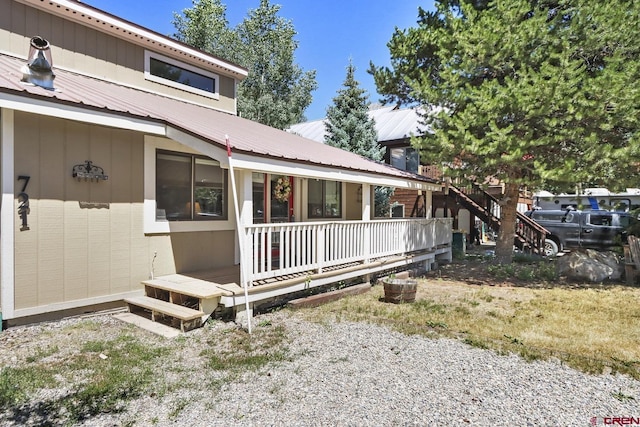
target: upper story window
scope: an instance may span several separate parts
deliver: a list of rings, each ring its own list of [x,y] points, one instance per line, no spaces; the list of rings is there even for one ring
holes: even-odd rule
[[[146,50],[145,55],[145,78],[155,82],[194,93],[212,98],[218,99],[219,93],[219,76],[207,71]]]
[[[390,148],[390,164],[395,167],[399,169],[414,173],[418,173],[419,165],[419,152],[411,147],[403,147],[399,148]]]

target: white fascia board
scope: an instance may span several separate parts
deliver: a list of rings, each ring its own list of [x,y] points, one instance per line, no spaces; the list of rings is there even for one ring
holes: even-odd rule
[[[437,184],[399,177],[395,178],[391,176],[336,168],[308,163],[302,163],[238,153],[232,153],[234,168],[266,173],[345,182],[366,183],[373,185],[428,191],[438,191],[442,188]],[[219,146],[214,145],[197,137],[171,126],[167,126],[167,137],[220,162],[222,168],[228,168],[228,157],[225,149]]]
[[[234,167],[241,169],[246,169],[258,172],[270,173],[344,182],[361,183],[365,183],[378,186],[382,186],[430,191],[438,191],[441,187],[437,184],[408,179],[401,177],[395,178],[391,176],[359,171],[335,168],[307,163],[307,164],[256,156],[251,156],[244,154],[233,154]]]
[[[14,317],[15,275],[15,251],[14,247],[15,241],[14,235],[15,231],[15,200],[14,187],[16,178],[14,174],[14,112],[6,109],[0,109],[0,157],[2,164],[0,169],[2,173],[2,188],[0,216],[0,299],[1,303],[0,310],[5,319]]]
[[[90,17],[101,22],[94,26],[102,31],[110,32],[116,34],[120,37],[128,33],[138,35],[138,38],[147,39],[152,43],[166,46],[171,50],[184,53],[205,62],[211,63],[243,77],[248,76],[248,71],[243,68],[209,55],[203,52],[175,41],[169,38],[153,32],[136,25],[132,25],[120,19],[107,15],[88,7],[76,1],[60,0],[49,0],[49,3],[58,5],[73,12]],[[24,3],[31,5],[37,8],[41,9],[42,0],[18,0]],[[58,14],[66,15],[58,10]],[[116,29],[111,30],[111,26],[116,27]],[[108,25],[100,24],[104,23]]]
[[[148,134],[165,136],[166,132],[166,127],[164,123],[157,122],[113,114],[105,112],[64,105],[59,103],[13,95],[2,94],[0,97],[0,108],[5,108],[25,112],[93,124],[147,133]]]

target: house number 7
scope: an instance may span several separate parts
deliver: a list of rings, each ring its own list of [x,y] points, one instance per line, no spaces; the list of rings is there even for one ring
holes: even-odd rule
[[[30,212],[29,201],[29,195],[25,192],[29,181],[31,176],[26,176],[20,175],[18,177],[18,181],[24,180],[24,184],[22,189],[18,197],[18,203],[19,201],[18,210],[18,214],[20,217],[22,223],[21,226],[20,231],[25,231],[30,229],[27,223],[27,216]]]

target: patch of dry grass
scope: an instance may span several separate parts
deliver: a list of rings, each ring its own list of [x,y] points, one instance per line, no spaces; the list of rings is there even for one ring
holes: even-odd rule
[[[640,378],[640,289],[622,286],[599,288],[574,287],[548,288],[512,286],[469,285],[464,282],[433,278],[420,281],[415,303],[398,305],[383,302],[383,286],[375,286],[370,293],[340,300],[314,310],[313,318],[376,322],[389,325],[403,333],[460,338],[469,344],[502,352],[515,352],[528,359],[555,357],[578,369],[588,372],[616,371]]]

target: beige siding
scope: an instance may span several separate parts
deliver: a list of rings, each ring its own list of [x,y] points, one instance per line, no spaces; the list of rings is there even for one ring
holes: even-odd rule
[[[233,265],[235,235],[233,231],[190,233],[146,236],[143,231],[143,175],[144,138],[142,134],[23,113],[15,113],[15,174],[31,176],[26,192],[30,198],[29,231],[20,231],[20,219],[16,214],[15,259],[15,306],[17,310],[124,293],[141,289],[140,281],[150,276],[192,271]],[[109,180],[100,182],[78,181],[72,177],[73,166],[89,160],[104,168]],[[16,195],[22,189],[22,182],[16,182]]]
[[[221,267],[233,265],[234,259],[235,231],[231,230],[229,231],[206,232],[190,233],[177,233],[172,236],[172,248],[177,270],[181,272],[186,272],[204,270],[211,268]]]
[[[29,40],[34,36],[39,35],[50,41],[54,66],[68,69],[179,98],[196,102],[229,112],[235,112],[234,91],[234,79],[220,75],[219,99],[216,100],[153,82],[144,79],[144,51],[143,47],[98,31],[63,19],[10,0],[3,0],[2,11],[0,15],[0,51],[11,53],[17,56],[27,57],[29,50]]]
[[[362,220],[362,201],[361,194],[359,197],[359,189],[361,188],[361,184],[346,183],[346,192],[345,196],[346,204],[346,220]]]
[[[16,174],[31,176],[26,192],[30,195],[29,231],[19,231],[20,220],[16,217],[15,309],[21,309],[120,293],[140,289],[139,281],[148,275],[150,239],[142,234],[142,198],[143,174],[141,166],[143,151],[143,135],[21,113],[17,113],[15,127]],[[110,178],[104,182],[76,181],[71,175],[73,166],[90,159],[105,169]],[[20,190],[21,183],[16,183],[16,191]]]

